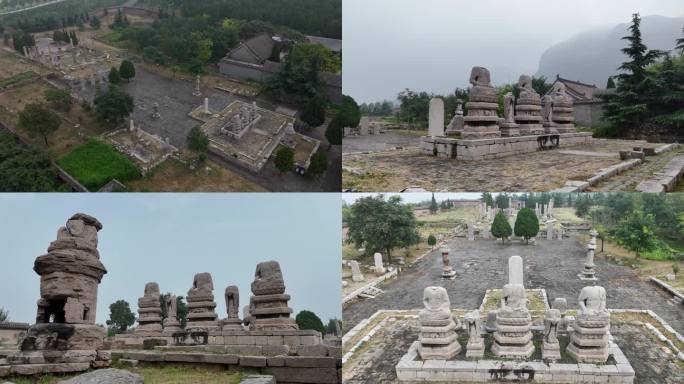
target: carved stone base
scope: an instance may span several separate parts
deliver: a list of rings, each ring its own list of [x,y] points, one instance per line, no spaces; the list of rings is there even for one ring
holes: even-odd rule
[[[484,339],[480,338],[478,342],[468,342],[466,346],[466,358],[482,358],[484,355],[485,346],[484,345]]]
[[[551,344],[543,341],[542,352],[542,360],[550,360],[554,361],[556,360],[560,360],[561,356],[560,351],[560,343],[555,343]]]

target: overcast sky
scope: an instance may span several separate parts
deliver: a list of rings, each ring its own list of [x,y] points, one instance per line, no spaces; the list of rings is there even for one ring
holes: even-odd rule
[[[102,262],[108,270],[99,287],[97,315],[97,322],[103,325],[109,314],[109,304],[119,299],[127,300],[135,312],[146,282],[157,281],[162,291],[184,296],[192,285],[194,273],[208,272],[212,273],[217,312],[221,318],[227,317],[223,291],[229,285],[238,285],[240,292],[240,308],[248,304],[255,268],[259,261],[279,260],[285,278],[286,292],[291,295],[290,305],[296,313],[304,309],[313,310],[324,322],[333,317],[341,318],[340,296],[341,218],[339,195],[320,193],[288,194],[284,193],[208,194],[127,194],[0,194],[0,306],[8,310],[12,321],[34,323],[36,314],[36,302],[39,297],[39,276],[32,270],[35,257],[45,254],[50,243],[56,239],[57,230],[75,213],[82,212],[98,218],[104,226],[99,233],[99,249]]]
[[[397,94],[406,88],[443,94],[451,93],[457,87],[466,88],[472,66],[485,66],[491,71],[493,84],[517,81],[520,74],[535,74],[541,54],[551,46],[589,29],[612,27],[617,24],[629,22],[633,13],[638,12],[642,15],[682,16],[684,12],[684,0],[576,0],[570,1],[524,0],[513,1],[497,0],[343,0],[343,92],[361,102],[380,101],[384,99],[394,100]]]

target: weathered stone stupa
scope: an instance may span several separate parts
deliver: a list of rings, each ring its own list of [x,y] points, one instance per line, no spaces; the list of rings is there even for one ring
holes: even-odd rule
[[[36,258],[33,270],[40,275],[40,298],[37,304],[36,324],[32,325],[19,343],[20,352],[7,358],[9,364],[21,366],[11,368],[25,374],[48,372],[66,372],[86,370],[91,367],[101,367],[109,364],[109,352],[101,351],[106,333],[105,328],[95,324],[96,318],[98,286],[103,276],[107,272],[99,258],[97,232],[103,228],[98,220],[86,214],[78,213],[71,217],[64,226],[58,230],[57,239],[50,244],[47,254]]]
[[[441,247],[442,264],[443,262],[442,271],[442,278],[449,279],[455,279],[456,273],[451,265],[449,254],[449,248],[445,247]]]
[[[552,93],[553,107],[552,119],[555,128],[558,133],[573,133],[577,131],[574,124],[573,109],[573,100],[567,95],[565,85],[561,82],[556,82]]]
[[[211,273],[205,272],[196,274],[193,281],[193,287],[187,292],[187,302],[188,310],[186,330],[217,330],[219,327],[215,310],[216,304],[214,300],[213,290],[214,288]]]
[[[241,327],[242,322],[239,318],[239,288],[233,285],[226,288],[224,296],[226,304],[227,312],[227,318],[222,322],[224,323],[223,328],[225,330],[229,329],[234,330],[242,330],[242,325]]]
[[[597,280],[595,272],[594,256],[596,247],[596,238],[599,234],[593,229],[590,233],[590,240],[587,246],[587,254],[583,270],[579,276],[581,280]]]
[[[520,92],[515,109],[515,120],[518,125],[519,135],[539,134],[545,132],[542,125],[541,108],[541,99],[539,94],[535,92],[532,86],[532,78],[527,75],[521,75],[518,82],[518,87]]]
[[[135,330],[135,334],[145,336],[149,336],[160,335],[162,331],[162,323],[160,299],[160,290],[158,284],[155,282],[146,283],[144,294],[144,296],[138,299],[138,326]]]
[[[293,311],[288,305],[290,296],[285,293],[285,286],[283,277],[279,263],[276,261],[268,261],[257,264],[254,280],[251,285],[251,290],[253,294],[250,299],[250,313],[251,319],[250,326],[250,330],[298,330],[297,324],[290,316]]]
[[[469,95],[469,102],[465,105],[468,111],[468,115],[464,117],[464,129],[462,135],[463,139],[479,139],[496,138],[500,137],[500,132],[498,123],[499,119],[497,114],[498,108],[498,95],[496,90],[491,84],[490,73],[485,67],[473,67],[471,73],[470,82],[472,85]]]
[[[500,357],[513,358],[528,358],[534,351],[531,329],[532,321],[527,305],[527,300],[524,286],[523,261],[520,256],[511,256],[509,260],[509,283],[503,287],[501,295],[501,307],[496,313],[494,328],[494,342],[491,349],[493,353]]]
[[[460,328],[460,321],[452,315],[450,309],[450,301],[445,288],[441,287],[427,287],[424,289],[423,300],[424,308],[419,312],[420,328],[419,344],[418,351],[420,358],[425,359],[449,359],[458,354],[461,350],[461,345],[458,343],[456,329]]]
[[[583,363],[605,363],[609,355],[609,344],[608,333],[610,329],[610,318],[609,313],[606,308],[606,292],[604,288],[600,286],[591,286],[582,288],[578,299],[579,303],[579,309],[573,327],[574,331],[571,337],[571,341],[566,350],[567,353],[578,362]]]

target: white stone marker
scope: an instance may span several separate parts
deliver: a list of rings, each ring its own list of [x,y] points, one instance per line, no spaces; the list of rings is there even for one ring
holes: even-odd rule
[[[429,106],[429,121],[428,136],[434,137],[437,136],[444,136],[444,103],[442,99],[438,98],[431,98]]]
[[[369,117],[367,116],[362,116],[360,120],[359,129],[359,134],[363,136],[368,135],[369,133]]]
[[[547,227],[547,240],[551,240],[553,239],[554,229],[554,222],[552,221],[547,221],[546,225]]]
[[[355,283],[356,282],[364,281],[365,279],[363,275],[360,270],[360,267],[357,261],[353,260],[349,262],[352,270],[352,279]]]
[[[524,286],[523,265],[523,260],[521,256],[515,255],[509,258],[508,264],[509,272],[508,271],[509,279],[509,284],[519,284]]]
[[[376,275],[380,276],[384,274],[385,273],[385,269],[383,266],[383,261],[382,254],[376,252],[374,255],[375,269],[374,267],[375,273]]]

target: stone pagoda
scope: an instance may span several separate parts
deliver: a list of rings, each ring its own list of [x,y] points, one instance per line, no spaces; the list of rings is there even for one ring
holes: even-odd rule
[[[96,319],[98,286],[106,270],[99,257],[97,232],[102,229],[102,224],[95,218],[85,214],[79,213],[72,216],[65,225],[58,230],[57,239],[50,244],[47,254],[37,257],[34,264],[34,271],[40,275],[40,298],[37,304],[36,324],[32,325],[19,342],[19,352],[6,358],[10,365],[22,365],[21,373],[65,372],[82,371],[94,367],[100,367],[109,365],[110,355],[108,351],[101,351],[106,333],[105,327],[95,325]]]
[[[177,314],[178,305],[177,304],[177,299],[176,295],[169,295],[165,297],[165,301],[167,312],[167,317],[163,321],[163,336],[173,336],[174,333],[181,331],[180,324]]]
[[[574,124],[573,109],[573,100],[567,95],[565,85],[561,82],[556,82],[552,91],[552,98],[553,102],[552,117],[553,124],[558,133],[573,133],[577,131]]]
[[[138,299],[138,326],[135,330],[135,334],[143,336],[160,336],[162,331],[162,324],[160,296],[160,292],[159,285],[155,282],[150,282],[145,285],[144,296]]]
[[[232,285],[234,286],[228,286],[225,290],[225,294],[224,294],[227,311],[227,318],[223,322],[223,329],[226,330],[228,329],[233,330],[242,330],[242,320],[239,319],[239,287]]]
[[[217,330],[219,327],[215,310],[216,304],[214,300],[213,290],[214,288],[211,273],[205,272],[196,274],[193,281],[193,287],[188,291],[186,301],[187,299],[188,312],[186,330],[201,330],[205,331],[212,330]]]
[[[443,263],[442,272],[442,278],[447,279],[453,279],[456,277],[456,273],[451,265],[449,254],[449,248],[445,247],[441,247],[442,263]]]
[[[595,271],[594,257],[596,246],[596,239],[599,233],[594,230],[590,231],[590,240],[587,246],[587,254],[586,259],[584,264],[584,268],[579,276],[580,280],[599,280],[596,278]]]
[[[609,342],[608,335],[610,328],[610,318],[609,313],[606,308],[606,292],[604,288],[600,286],[591,286],[582,288],[578,299],[579,303],[579,309],[573,327],[574,331],[571,336],[571,340],[566,350],[567,354],[580,363],[605,363],[609,355]]]
[[[501,136],[498,123],[499,119],[497,114],[498,108],[498,94],[495,88],[491,84],[490,73],[486,68],[480,67],[473,67],[471,73],[470,82],[472,85],[469,95],[469,102],[465,105],[468,111],[468,115],[464,117],[463,139],[480,139],[497,138]]]
[[[501,308],[497,311],[495,325],[496,330],[493,335],[494,339],[491,350],[497,357],[514,358],[529,358],[534,351],[534,346],[532,342],[532,334],[531,330],[532,320],[527,305],[525,289],[522,284],[507,284],[502,288]]]
[[[544,129],[542,125],[541,108],[541,99],[539,94],[535,92],[532,86],[532,78],[527,75],[521,75],[518,82],[518,88],[520,92],[515,109],[515,121],[518,125],[519,135],[534,135],[543,133]]]
[[[461,350],[461,346],[458,341],[456,332],[460,327],[460,322],[451,314],[450,307],[450,301],[446,289],[442,287],[427,287],[424,289],[423,300],[424,308],[419,313],[420,327],[420,331],[418,353],[421,359],[425,360],[432,359],[447,360],[457,355]]]
[[[288,305],[290,296],[285,293],[285,286],[283,277],[279,263],[276,261],[268,261],[257,264],[254,280],[251,285],[251,290],[253,294],[250,299],[250,330],[298,330],[297,324],[290,316],[293,311]]]

